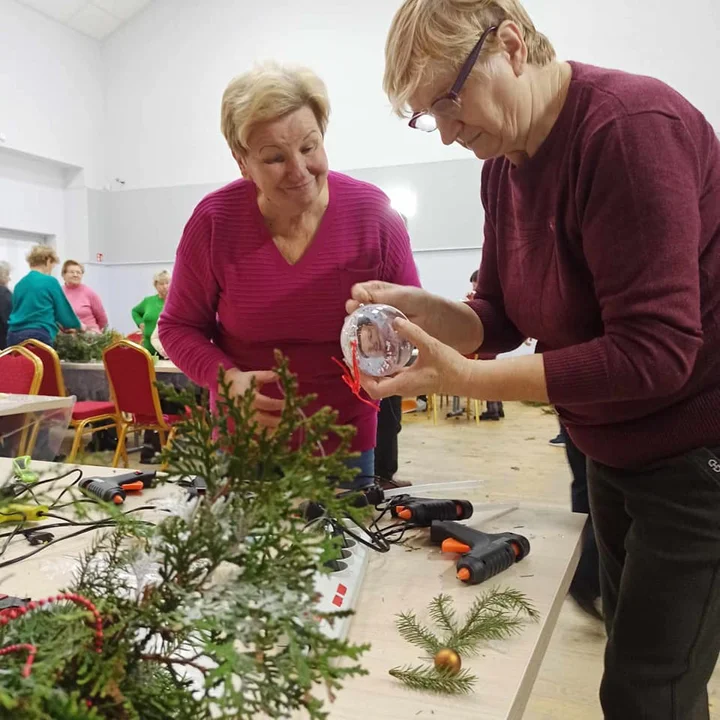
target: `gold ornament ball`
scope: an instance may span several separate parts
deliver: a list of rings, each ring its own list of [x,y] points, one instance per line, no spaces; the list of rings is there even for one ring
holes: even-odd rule
[[[437,652],[434,658],[434,665],[437,670],[445,670],[454,675],[460,671],[462,665],[460,656],[455,650],[448,648],[444,648]]]

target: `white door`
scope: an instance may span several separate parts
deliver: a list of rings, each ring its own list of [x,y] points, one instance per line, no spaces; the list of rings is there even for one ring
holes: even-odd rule
[[[48,244],[47,236],[0,228],[0,259],[9,262],[12,268],[9,289],[13,288],[15,283],[25,275],[29,269],[25,258],[33,245],[38,244]]]

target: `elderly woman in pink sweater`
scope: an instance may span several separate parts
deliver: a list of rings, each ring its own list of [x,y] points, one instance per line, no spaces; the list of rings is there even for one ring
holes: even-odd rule
[[[108,318],[100,298],[97,293],[83,283],[84,269],[83,265],[73,260],[65,260],[62,269],[62,275],[64,282],[63,290],[69,302],[82,325],[82,331],[100,333],[108,326]]]
[[[405,225],[384,194],[374,186],[329,170],[323,141],[330,111],[325,85],[312,71],[265,65],[232,80],[222,100],[222,130],[243,177],[204,197],[189,220],[177,252],[173,284],[159,323],[159,337],[171,360],[196,382],[215,390],[220,366],[235,395],[244,394],[254,376],[259,388],[254,400],[259,423],[275,428],[283,402],[272,371],[276,347],[289,356],[291,369],[298,375],[301,393],[318,395],[309,413],[329,404],[339,412],[339,422],[357,427],[353,448],[361,454],[357,464],[359,485],[373,476],[377,410],[351,395],[332,356],[341,357],[339,337],[345,315],[344,302],[355,283],[376,279],[417,286],[419,282]]]

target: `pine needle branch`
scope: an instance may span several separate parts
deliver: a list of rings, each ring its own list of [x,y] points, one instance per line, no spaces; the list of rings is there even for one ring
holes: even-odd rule
[[[422,691],[448,695],[469,693],[477,681],[477,677],[465,670],[455,674],[449,671],[440,671],[432,666],[407,666],[394,668],[389,671],[390,675],[399,680],[409,688]]]
[[[523,593],[512,589],[492,589],[477,598],[470,609],[461,628],[448,639],[447,645],[463,656],[477,654],[479,644],[484,640],[506,639],[518,633],[526,622],[526,617],[535,622],[540,616]]]
[[[451,637],[457,634],[459,628],[457,627],[456,614],[452,606],[452,600],[450,596],[441,593],[430,602],[429,611],[430,616],[435,623]]]
[[[411,612],[407,613],[401,613],[398,617],[396,624],[399,633],[403,639],[412,644],[423,649],[432,656],[436,654],[443,646],[440,640],[428,627],[424,626],[419,623],[415,614]]]

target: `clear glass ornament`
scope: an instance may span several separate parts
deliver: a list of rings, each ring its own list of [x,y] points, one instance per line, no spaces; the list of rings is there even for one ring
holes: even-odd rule
[[[394,320],[398,318],[406,319],[405,315],[397,309],[385,304],[370,304],[361,306],[346,318],[341,333],[341,346],[345,362],[352,371],[355,361],[360,372],[371,376],[380,377],[394,374],[408,363],[412,355],[413,345],[399,336],[393,327]]]

